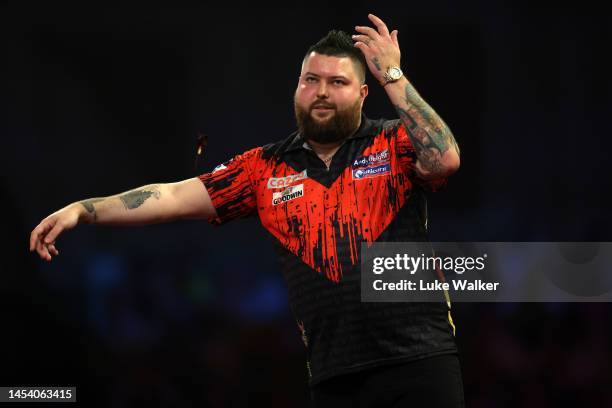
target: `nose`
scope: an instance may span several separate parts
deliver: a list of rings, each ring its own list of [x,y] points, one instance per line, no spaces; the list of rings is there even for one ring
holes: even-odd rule
[[[319,84],[319,86],[317,90],[317,97],[321,99],[325,99],[329,96],[328,93],[327,86],[325,82],[326,81],[320,81]]]

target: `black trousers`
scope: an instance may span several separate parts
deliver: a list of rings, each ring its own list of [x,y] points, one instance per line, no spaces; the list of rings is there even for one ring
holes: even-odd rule
[[[463,384],[459,359],[456,354],[446,354],[404,363],[379,367],[352,374],[342,375],[322,382],[311,387],[312,406],[316,408],[339,407],[414,408],[455,408],[464,407]]]

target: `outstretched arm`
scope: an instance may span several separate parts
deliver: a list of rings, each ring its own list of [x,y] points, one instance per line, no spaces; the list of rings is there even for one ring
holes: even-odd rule
[[[188,218],[196,219],[217,216],[206,188],[198,178],[192,178],[180,182],[148,185],[115,195],[106,197],[92,198],[72,203],[48,216],[32,231],[30,239],[30,251],[36,250],[41,258],[49,261],[59,254],[54,242],[62,232],[73,228],[80,223],[85,223],[105,225],[137,225],[159,223],[177,219]]]
[[[449,128],[434,110],[426,103],[406,77],[402,76],[399,80],[384,85],[386,91],[408,133],[417,155],[416,170],[420,178],[428,180],[442,178],[456,171],[460,163],[459,155],[460,151],[456,141]],[[370,13],[369,18],[376,27],[359,26],[355,28],[358,33],[353,38],[357,47],[363,52],[372,75],[382,84],[386,70],[390,67],[400,67],[400,50],[398,40],[398,31],[389,32],[384,22],[379,18]]]

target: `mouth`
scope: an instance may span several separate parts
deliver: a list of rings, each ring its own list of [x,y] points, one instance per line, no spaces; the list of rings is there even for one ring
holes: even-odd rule
[[[321,105],[317,105],[312,108],[312,112],[313,111],[325,112],[334,110],[333,107],[325,106]]]

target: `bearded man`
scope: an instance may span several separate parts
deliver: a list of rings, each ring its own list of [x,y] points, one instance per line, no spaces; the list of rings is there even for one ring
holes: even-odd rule
[[[186,218],[207,220],[218,225],[239,218],[257,215],[276,245],[289,292],[290,303],[306,349],[312,399],[315,407],[364,406],[459,407],[464,406],[462,381],[449,302],[362,302],[360,296],[361,243],[396,241],[427,241],[425,191],[438,189],[459,166],[459,148],[449,128],[417,92],[401,70],[397,29],[390,33],[384,22],[374,15],[368,16],[375,27],[357,26],[353,36],[333,30],[306,52],[293,102],[298,130],[281,141],[249,150],[216,167],[213,171],[178,183],[151,184],[121,194],[75,202],[48,216],[31,232],[30,249],[49,261],[59,253],[55,244],[58,235],[82,222],[97,224],[142,224]],[[368,69],[394,106],[400,118],[394,120],[370,119],[361,112],[369,90],[364,78]]]

